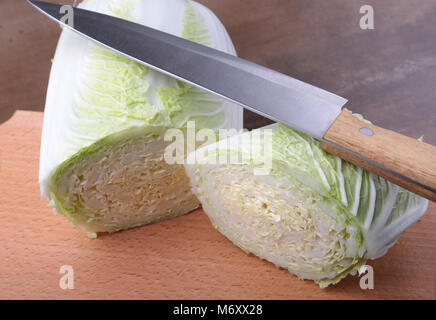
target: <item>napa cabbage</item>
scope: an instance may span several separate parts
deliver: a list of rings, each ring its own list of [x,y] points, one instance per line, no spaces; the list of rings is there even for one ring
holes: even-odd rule
[[[257,129],[198,149],[189,156],[185,168],[191,183],[192,189],[200,201],[213,226],[240,248],[290,271],[302,279],[310,279],[325,287],[338,282],[348,274],[357,270],[369,259],[375,259],[385,254],[389,248],[395,244],[399,237],[409,226],[418,221],[427,209],[428,201],[386,180],[322,150],[318,140],[282,124],[275,124],[264,128]],[[268,140],[266,130],[272,131]],[[239,161],[230,162],[231,156]],[[272,146],[265,147],[267,140]],[[227,162],[218,160],[224,157]],[[200,162],[196,159],[207,159]]]
[[[63,214],[69,221],[83,229],[89,236],[94,237],[100,232],[112,232],[159,221],[184,214],[198,207],[199,203],[190,190],[189,183],[182,165],[169,165],[164,161],[163,152],[170,142],[164,140],[164,135],[168,128],[186,128],[188,121],[193,121],[198,129],[242,128],[242,108],[220,98],[170,77],[102,47],[64,28],[61,34],[53,61],[47,93],[41,147],[39,179],[42,195],[48,198],[55,212]],[[148,26],[235,55],[234,47],[223,25],[211,11],[193,0],[88,0],[80,4],[81,8],[115,16]]]

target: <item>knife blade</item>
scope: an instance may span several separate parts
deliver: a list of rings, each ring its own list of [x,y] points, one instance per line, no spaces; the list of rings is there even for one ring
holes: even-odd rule
[[[331,93],[267,68],[222,52],[151,28],[114,17],[100,14],[91,11],[74,8],[74,26],[73,30],[123,55],[133,59],[154,69],[170,75],[241,105],[276,122],[281,122],[318,138],[322,137],[335,118],[339,115],[341,108],[348,100]],[[60,12],[60,5],[52,3],[36,1],[30,1],[33,5],[53,19],[59,22],[64,13]],[[274,96],[274,107],[271,107],[271,100]]]
[[[281,122],[320,140],[324,149],[406,188],[436,202],[436,148],[432,146],[384,129],[362,123],[353,117],[349,117],[349,112],[341,108],[347,103],[346,99],[327,91],[254,63],[202,45],[138,24],[114,17],[74,7],[73,25],[65,24],[61,20],[65,13],[61,10],[61,5],[41,1],[27,0],[35,7],[49,17],[75,32],[116,52],[164,73],[227,99],[276,122]],[[419,162],[405,156],[401,152],[404,148],[421,158]]]

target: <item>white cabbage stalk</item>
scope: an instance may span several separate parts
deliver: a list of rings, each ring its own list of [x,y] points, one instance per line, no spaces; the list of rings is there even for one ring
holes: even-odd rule
[[[427,209],[428,201],[358,167],[337,157],[324,152],[316,139],[283,125],[276,124],[269,127],[272,131],[272,168],[268,175],[256,175],[253,169],[257,168],[257,173],[267,162],[263,151],[264,135],[247,133],[201,148],[188,156],[188,163],[194,163],[193,157],[217,161],[217,156],[236,154],[240,159],[247,159],[241,164],[186,164],[185,168],[192,184],[192,189],[202,204],[204,210],[215,227],[235,244],[245,251],[287,269],[302,279],[312,279],[322,287],[339,282],[344,277],[364,264],[366,260],[381,257],[396,242],[403,231],[418,220]],[[253,148],[250,152],[250,136]]]
[[[63,30],[58,45],[51,70],[45,110],[41,149],[39,178],[42,194],[50,200],[55,212],[61,213],[93,237],[99,232],[111,232],[155,222],[184,214],[198,207],[199,203],[190,190],[188,181],[182,165],[168,165],[163,158],[163,150],[170,142],[164,142],[163,135],[167,128],[185,128],[188,121],[195,121],[196,128],[242,128],[242,109],[213,95],[176,80],[99,46],[68,30]],[[134,21],[234,55],[234,47],[223,25],[211,11],[194,1],[180,0],[90,0],[81,3],[80,7]]]

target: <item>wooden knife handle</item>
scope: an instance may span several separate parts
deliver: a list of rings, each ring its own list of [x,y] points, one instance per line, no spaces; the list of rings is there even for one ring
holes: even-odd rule
[[[344,109],[325,134],[324,139],[328,141],[320,143],[323,149],[390,181],[406,189],[430,200],[436,202],[436,147],[412,138],[364,122],[353,116],[349,110]],[[356,153],[385,167],[386,169],[381,168],[370,162],[348,152],[338,147],[341,147]],[[394,173],[389,170],[399,173],[401,176]],[[423,186],[430,187],[431,191]]]

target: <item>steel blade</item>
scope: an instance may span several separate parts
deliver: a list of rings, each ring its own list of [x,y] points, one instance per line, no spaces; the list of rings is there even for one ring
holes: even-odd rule
[[[65,13],[60,11],[61,5],[46,2],[27,0],[35,7],[51,18],[80,34],[104,46],[157,70],[223,97],[272,120],[283,123],[320,139],[339,114],[347,100],[329,92],[270,69],[248,61],[199,44],[141,25],[114,17],[73,7],[74,13],[73,26],[62,23],[60,19]]]

